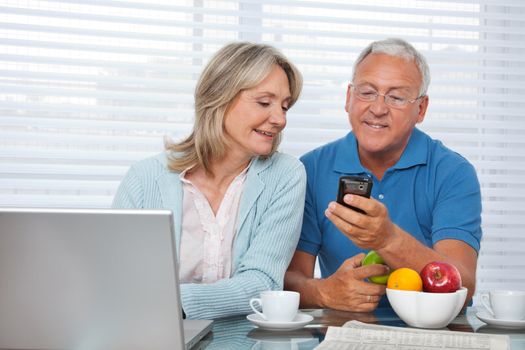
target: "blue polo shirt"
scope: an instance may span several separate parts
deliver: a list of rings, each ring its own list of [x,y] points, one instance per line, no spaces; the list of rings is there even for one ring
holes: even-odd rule
[[[439,240],[448,239],[462,240],[479,252],[481,235],[481,199],[480,188],[475,169],[467,160],[416,128],[413,132],[406,148],[398,162],[386,171],[381,181],[361,165],[357,150],[357,140],[352,132],[340,139],[309,152],[300,158],[307,171],[307,189],[304,216],[301,236],[297,249],[318,257],[323,278],[330,277],[347,258],[366,251],[357,247],[345,236],[325,217],[324,212],[330,202],[336,199],[339,176],[364,173],[373,179],[372,197],[382,202],[387,208],[392,221],[425,245],[431,247]],[[386,306],[383,300],[380,306]]]

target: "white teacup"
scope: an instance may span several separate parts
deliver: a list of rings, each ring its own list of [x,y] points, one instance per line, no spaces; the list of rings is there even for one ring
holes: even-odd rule
[[[492,291],[487,294],[481,294],[481,302],[485,307],[495,318],[505,320],[521,320],[525,319],[525,291],[499,290]]]
[[[260,294],[260,298],[252,298],[250,301],[250,306],[254,312],[260,316],[265,320],[273,322],[291,322],[297,314],[299,306],[300,296],[299,292],[287,291],[265,291]],[[262,309],[261,313],[256,307],[257,303]]]

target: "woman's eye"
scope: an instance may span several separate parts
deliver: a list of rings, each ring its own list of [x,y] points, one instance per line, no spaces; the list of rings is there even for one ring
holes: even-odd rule
[[[257,103],[263,107],[266,107],[270,106],[270,103],[266,102],[262,102],[260,101]]]
[[[290,109],[289,108],[288,106],[282,106],[282,110],[286,112]]]

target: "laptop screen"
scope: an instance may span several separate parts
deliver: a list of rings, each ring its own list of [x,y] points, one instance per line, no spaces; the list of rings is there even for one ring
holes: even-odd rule
[[[0,209],[0,348],[79,349],[180,349],[184,347],[178,281],[178,274],[171,211],[165,210],[51,209]]]

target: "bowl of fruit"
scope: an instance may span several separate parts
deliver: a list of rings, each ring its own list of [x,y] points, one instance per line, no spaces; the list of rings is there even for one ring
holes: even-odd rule
[[[443,262],[431,262],[424,267],[420,273],[408,268],[400,268],[391,272],[388,278],[386,291],[387,297],[395,313],[409,326],[420,328],[442,328],[448,325],[459,313],[463,307],[467,296],[467,288],[462,287],[460,273],[454,265]]]

